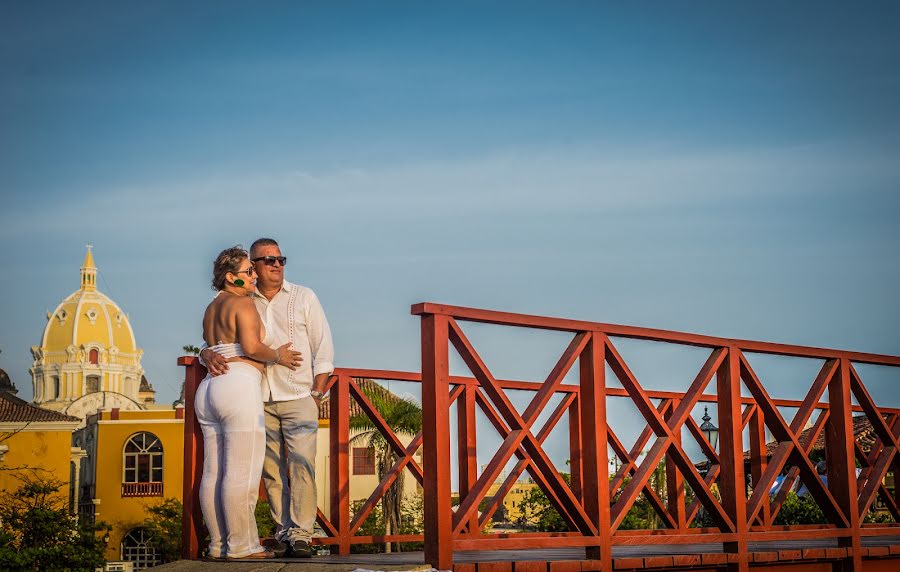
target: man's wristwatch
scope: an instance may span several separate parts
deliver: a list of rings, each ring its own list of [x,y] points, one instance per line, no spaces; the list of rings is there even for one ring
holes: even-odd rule
[[[323,392],[315,390],[311,390],[313,391],[310,391],[310,395],[314,398],[320,400],[322,399],[324,395]]]

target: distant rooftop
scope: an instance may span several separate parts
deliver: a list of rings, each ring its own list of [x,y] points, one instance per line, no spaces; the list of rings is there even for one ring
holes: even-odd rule
[[[71,422],[80,423],[81,419],[39,407],[31,404],[23,400],[8,392],[0,392],[0,422],[14,422],[18,423],[39,422]]]

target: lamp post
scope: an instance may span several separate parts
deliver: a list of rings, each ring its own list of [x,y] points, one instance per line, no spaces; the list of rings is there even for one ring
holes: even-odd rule
[[[704,414],[701,419],[702,423],[700,426],[700,431],[704,433],[712,448],[715,451],[717,447],[718,435],[719,431],[717,426],[712,423],[706,406],[704,406]],[[711,464],[710,460],[707,456],[706,463],[706,472],[709,471]]]

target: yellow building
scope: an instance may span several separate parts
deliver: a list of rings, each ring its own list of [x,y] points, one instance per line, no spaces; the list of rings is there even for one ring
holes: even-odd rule
[[[127,314],[112,300],[97,289],[97,270],[90,246],[80,271],[79,289],[61,301],[52,313],[48,313],[40,345],[31,348],[34,360],[31,370],[35,403],[52,411],[43,410],[66,420],[66,430],[55,437],[67,454],[49,454],[65,470],[60,478],[70,481],[68,459],[74,454],[80,458],[71,471],[73,504],[82,517],[112,525],[106,557],[112,561],[131,560],[139,570],[156,562],[156,552],[149,544],[141,525],[146,518],[145,506],[169,498],[181,499],[183,456],[183,408],[156,407],[154,390],[146,380],[141,363],[143,352],[138,346]]]
[[[184,409],[179,407],[174,409],[139,410],[127,411],[116,408],[98,411],[87,418],[85,426],[73,435],[76,446],[83,448],[88,455],[82,463],[79,512],[82,517],[94,521],[102,521],[112,526],[106,558],[112,561],[132,561],[135,569],[142,569],[158,563],[158,556],[142,526],[147,516],[145,508],[169,498],[182,499],[184,435]]]
[[[47,314],[47,319],[40,345],[31,348],[34,361],[30,371],[34,387],[34,402],[44,407],[83,418],[100,407],[136,410],[154,402],[154,391],[144,377],[141,362],[143,351],[137,347],[134,334],[127,315],[117,304],[96,288],[97,269],[89,246],[80,274],[80,288],[60,302],[53,312]]]
[[[70,478],[77,478],[77,463],[84,453],[72,447],[72,431],[79,425],[80,419],[32,405],[14,396],[17,391],[4,370],[0,369],[0,491],[15,491],[22,483],[18,477],[47,478],[63,482],[64,486],[60,491],[64,498],[70,498]]]
[[[521,480],[516,482],[514,486],[504,498],[503,505],[506,512],[506,521],[510,522],[514,522],[523,515],[521,510],[522,502],[534,489],[538,488],[537,484],[530,480]],[[494,485],[499,489],[499,484]],[[488,495],[492,496],[490,490]]]

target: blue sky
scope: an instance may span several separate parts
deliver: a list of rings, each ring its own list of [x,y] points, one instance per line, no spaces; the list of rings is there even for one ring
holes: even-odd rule
[[[39,342],[46,312],[76,288],[85,243],[94,243],[101,288],[130,313],[147,372],[162,402],[176,398],[182,372],[174,365],[182,344],[198,342],[212,259],[220,249],[264,235],[278,238],[290,259],[288,278],[315,288],[333,325],[339,366],[416,370],[419,364],[418,325],[409,304],[427,301],[900,355],[900,263],[900,110],[900,12],[895,3],[762,2],[518,3],[227,2],[79,3],[7,2],[0,10],[0,230],[7,270],[0,300],[0,364],[30,399],[29,347]],[[535,350],[540,344],[484,333],[499,375],[542,378],[556,356]],[[651,361],[646,375],[674,388],[666,363]],[[896,398],[898,391],[885,384],[880,395]]]

